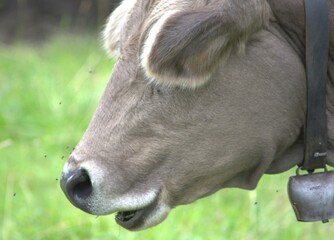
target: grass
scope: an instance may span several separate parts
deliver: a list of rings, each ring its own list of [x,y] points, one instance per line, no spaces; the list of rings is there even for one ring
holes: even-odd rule
[[[179,207],[173,210],[165,222],[154,228],[141,232],[130,233],[116,225],[112,216],[97,217],[86,214],[75,208],[68,202],[60,189],[58,179],[67,157],[82,135],[93,113],[112,70],[113,61],[106,58],[100,49],[96,36],[57,36],[44,44],[27,44],[19,42],[11,46],[0,46],[0,221],[0,240],[74,239],[130,239],[142,240],[159,239],[169,240],[246,239],[302,239],[307,240],[320,239],[331,239],[334,234],[332,223],[298,223],[287,199],[286,187],[288,178],[293,172],[264,177],[255,191],[246,191],[235,189],[226,189],[188,206]]]

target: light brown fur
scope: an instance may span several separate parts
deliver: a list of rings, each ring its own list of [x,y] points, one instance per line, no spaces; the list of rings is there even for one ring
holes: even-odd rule
[[[236,0],[212,1],[207,0],[181,1],[138,0],[124,20],[116,20],[116,29],[122,29],[114,34],[109,27],[104,36],[111,48],[119,47],[120,55],[104,94],[93,118],[84,136],[74,151],[64,171],[81,168],[87,172],[92,182],[93,192],[88,199],[89,212],[93,214],[106,214],[118,211],[131,210],[144,204],[140,199],[151,199],[152,192],[156,193],[157,206],[139,224],[128,229],[133,230],[146,228],[158,224],[167,216],[169,210],[177,205],[189,203],[227,187],[254,189],[263,173],[278,173],[286,170],[301,162],[303,153],[301,133],[304,126],[306,94],[304,60],[304,33],[302,0],[264,1],[257,0],[247,1]],[[333,165],[334,122],[333,15],[333,0],[328,3],[331,19],[331,32],[328,95],[329,153],[328,162]],[[164,15],[172,12],[154,35],[145,57],[142,53],[152,27]],[[195,29],[187,39],[189,28]],[[191,16],[200,16],[197,22]],[[187,65],[186,73],[181,69]],[[244,51],[236,51],[242,46]]]

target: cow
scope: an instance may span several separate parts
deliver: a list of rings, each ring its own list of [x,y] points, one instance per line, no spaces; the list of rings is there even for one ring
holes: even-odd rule
[[[60,185],[72,204],[90,214],[101,215],[116,213],[116,223],[129,230],[141,230],[157,225],[165,219],[171,209],[179,205],[188,204],[224,188],[254,189],[263,174],[275,174],[283,172],[302,162],[303,156],[303,128],[305,121],[306,101],[305,50],[305,21],[303,0],[192,0],[123,0],[109,18],[103,33],[105,46],[108,52],[117,56],[117,61],[100,102],[87,130],[64,166]],[[327,164],[334,166],[334,0],[329,0],[328,5],[331,26],[327,94],[328,146]]]

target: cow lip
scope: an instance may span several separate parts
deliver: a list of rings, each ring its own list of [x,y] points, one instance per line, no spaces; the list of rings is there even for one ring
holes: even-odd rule
[[[157,207],[158,203],[158,199],[157,197],[154,201],[147,206],[139,209],[126,211],[120,211],[116,213],[115,219],[116,223],[125,228],[129,230],[135,230],[140,228],[144,225],[145,221],[145,220],[154,210]]]

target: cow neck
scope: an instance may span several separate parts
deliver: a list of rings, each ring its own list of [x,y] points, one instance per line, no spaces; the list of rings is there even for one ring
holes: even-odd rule
[[[306,41],[306,66],[307,88],[307,107],[306,118],[304,128],[304,158],[301,167],[304,170],[311,172],[318,168],[325,168],[326,164],[325,162],[327,153],[327,127],[326,104],[326,90],[328,63],[329,41],[329,30],[328,7],[327,0],[304,0],[305,7]]]

